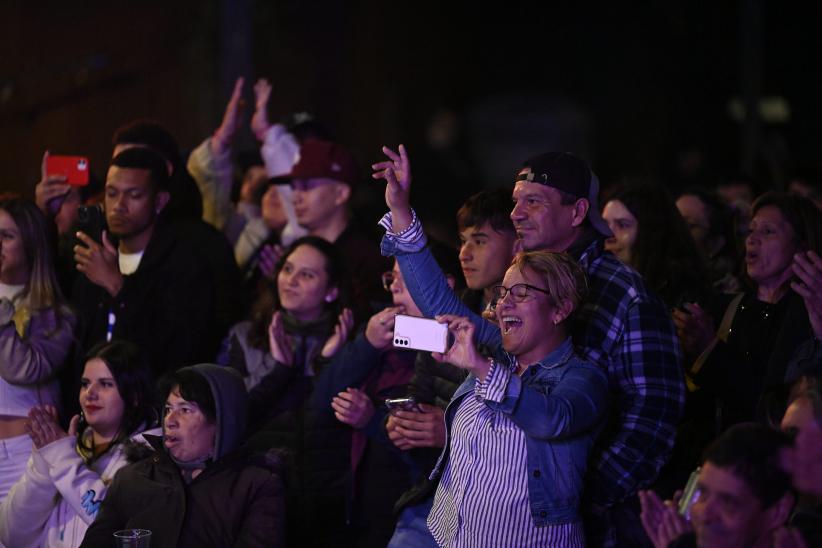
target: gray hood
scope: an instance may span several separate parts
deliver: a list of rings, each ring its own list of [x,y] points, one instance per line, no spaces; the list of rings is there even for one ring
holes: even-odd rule
[[[217,424],[217,430],[215,438],[214,461],[218,460],[238,447],[243,440],[247,421],[247,409],[248,395],[241,375],[233,369],[212,364],[200,364],[185,368],[196,372],[207,380],[214,398]]]

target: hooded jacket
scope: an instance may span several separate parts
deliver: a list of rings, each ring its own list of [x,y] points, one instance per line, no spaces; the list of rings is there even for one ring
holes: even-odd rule
[[[262,456],[250,455],[237,450],[243,438],[246,418],[247,397],[242,379],[232,370],[210,364],[201,364],[187,368],[207,379],[214,400],[217,426],[212,460],[207,463],[205,469],[188,483],[184,482],[180,469],[166,451],[161,437],[145,436],[156,452],[152,456],[125,467],[116,475],[98,516],[86,534],[82,547],[111,547],[114,532],[123,529],[148,529],[152,531],[151,548],[180,547],[233,547],[282,546],[283,518],[283,495],[276,454]]]

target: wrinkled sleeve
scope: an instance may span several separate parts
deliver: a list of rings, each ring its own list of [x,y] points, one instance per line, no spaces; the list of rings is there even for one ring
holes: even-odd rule
[[[573,436],[592,428],[600,421],[608,403],[608,382],[606,374],[593,364],[580,362],[570,365],[555,388],[549,393],[524,384],[521,378],[495,361],[484,382],[478,384],[476,391],[489,408],[505,413],[528,436],[539,439],[553,439]]]
[[[57,505],[57,490],[49,477],[46,463],[34,453],[29,460],[23,476],[12,488],[0,506],[0,543],[5,546],[38,546],[49,518]]]
[[[33,314],[23,337],[19,335],[12,319],[13,307],[10,312],[4,313],[0,309],[0,376],[9,383],[22,385],[39,383],[51,379],[65,362],[73,343],[75,318],[66,310],[58,314],[52,309]],[[11,306],[8,300],[3,299],[4,302]]]
[[[591,482],[591,495],[596,502],[610,504],[621,500],[652,482],[670,454],[676,434],[676,428],[684,408],[685,385],[678,340],[671,318],[663,304],[654,300],[641,300],[630,304],[615,363],[609,364],[609,374],[612,384],[618,384],[618,425],[600,438],[604,449],[593,464],[601,480]]]
[[[108,487],[99,473],[88,467],[74,449],[76,438],[72,437],[65,437],[39,449],[43,461],[47,463],[49,476],[62,497],[86,524],[90,524],[94,519],[106,494]],[[127,463],[121,455],[121,450],[119,446],[111,457],[119,462],[120,467]]]
[[[211,138],[208,138],[190,153],[187,164],[187,169],[197,185],[202,196],[203,208],[203,220],[214,226],[219,230],[223,230],[232,214],[231,191],[233,184],[232,166],[230,150],[227,150],[221,154],[215,154],[211,146]]]

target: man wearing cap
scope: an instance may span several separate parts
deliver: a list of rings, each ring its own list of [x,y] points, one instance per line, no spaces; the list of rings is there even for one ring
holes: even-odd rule
[[[606,367],[613,396],[611,421],[605,426],[591,460],[586,489],[586,537],[590,546],[641,545],[648,544],[639,521],[637,491],[651,484],[669,455],[684,402],[684,383],[679,345],[672,321],[663,302],[647,289],[640,275],[624,265],[602,247],[605,239],[610,233],[597,208],[598,181],[586,162],[568,153],[547,153],[527,160],[519,171],[513,192],[514,208],[510,215],[524,250],[564,251],[575,257],[585,269],[590,285],[588,297],[576,312],[571,335],[582,357]],[[470,312],[448,288],[441,273],[425,247],[425,238],[419,221],[409,204],[410,176],[408,158],[402,145],[398,153],[383,147],[389,161],[374,164],[374,177],[387,179],[386,202],[391,210],[379,223],[388,230],[381,246],[384,254],[397,256],[409,292],[425,316],[454,314],[470,316],[477,327],[477,343],[492,344],[500,340],[499,327]]]
[[[362,319],[371,316],[370,302],[386,301],[387,297],[380,283],[382,273],[391,269],[391,262],[380,255],[377,240],[371,238],[352,220],[349,205],[353,190],[359,179],[359,173],[354,159],[350,152],[340,144],[318,139],[307,139],[301,144],[299,159],[287,177],[293,192],[292,200],[298,223],[312,234],[335,244],[345,261],[346,276],[352,292],[351,299],[356,314]]]

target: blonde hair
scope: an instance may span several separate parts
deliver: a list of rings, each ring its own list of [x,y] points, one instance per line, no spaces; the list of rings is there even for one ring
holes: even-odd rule
[[[49,235],[54,233],[44,215],[33,202],[17,198],[0,200],[0,208],[9,214],[17,226],[19,230],[26,262],[29,268],[29,276],[20,299],[29,310],[38,311],[52,308],[56,311],[63,303],[55,270],[52,253],[54,249]]]
[[[577,308],[584,298],[588,290],[588,284],[586,274],[576,261],[566,253],[543,251],[530,251],[517,254],[512,263],[522,274],[528,269],[544,281],[551,300],[555,306],[567,301],[571,302],[573,311]]]

